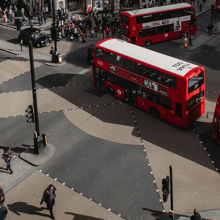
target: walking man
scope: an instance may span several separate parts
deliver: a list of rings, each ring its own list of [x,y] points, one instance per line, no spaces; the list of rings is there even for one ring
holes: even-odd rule
[[[6,216],[8,212],[7,208],[2,204],[0,204],[0,220],[5,220],[6,218]]]
[[[55,203],[55,199],[56,195],[55,193],[56,189],[54,185],[50,184],[49,185],[44,191],[40,204],[43,204],[41,203],[45,202],[48,209],[49,209],[51,218],[54,219],[55,219],[53,212],[53,207]]]
[[[201,217],[197,209],[194,209],[193,214],[190,219],[191,220],[201,220]]]
[[[9,147],[7,147],[5,152],[2,154],[2,158],[5,162],[6,166],[6,170],[10,172],[11,175],[13,172],[11,168],[11,162],[12,156],[11,155],[11,151]]]
[[[0,187],[0,205],[3,205],[5,200],[5,195],[3,190],[1,186]]]

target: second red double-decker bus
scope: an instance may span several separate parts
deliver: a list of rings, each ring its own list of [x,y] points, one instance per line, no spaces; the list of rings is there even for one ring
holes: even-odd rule
[[[212,126],[212,137],[215,142],[220,144],[220,95],[219,93],[217,100],[214,114]]]
[[[121,11],[120,16],[120,31],[121,39],[125,40],[132,43],[143,46],[145,45],[148,46],[152,43],[178,38],[182,36],[185,33],[189,35],[191,34],[195,34],[197,30],[197,20],[195,11],[194,6],[188,3],[182,3],[178,4],[175,4],[164,6],[150,8],[144,9],[140,9],[128,11]]]
[[[93,59],[93,71],[94,83],[96,87],[104,91],[109,91],[121,99],[127,101],[140,108],[152,114],[172,123],[182,127],[187,127],[204,113],[205,109],[205,68],[179,59],[177,59],[133,44],[128,43],[124,41],[112,38],[102,41],[95,45]]]
[[[220,11],[220,0],[215,0],[215,6],[216,10]]]

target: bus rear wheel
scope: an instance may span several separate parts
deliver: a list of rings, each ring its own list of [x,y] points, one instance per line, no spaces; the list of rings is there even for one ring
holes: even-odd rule
[[[159,113],[157,109],[155,107],[151,107],[150,109],[150,113],[153,117],[158,118],[159,118]]]
[[[147,46],[150,46],[152,42],[150,41],[152,40],[148,39],[145,41],[145,45]]]

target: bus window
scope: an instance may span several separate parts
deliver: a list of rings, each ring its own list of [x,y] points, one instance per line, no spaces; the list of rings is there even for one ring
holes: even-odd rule
[[[118,55],[117,54],[116,61],[116,65],[120,67],[121,67],[125,66],[123,64],[123,57]]]
[[[146,76],[146,68],[143,64],[139,63],[137,63],[137,73],[142,76]]]
[[[160,82],[161,80],[161,72],[155,69],[148,67],[147,70],[147,76],[148,78],[153,80],[157,82]]]
[[[166,108],[170,110],[171,110],[171,99],[169,97],[161,95],[161,105]]]
[[[100,59],[104,60],[104,50],[100,49],[101,48],[96,48],[96,51],[95,56]]]
[[[145,88],[139,87],[138,91],[138,95],[144,98],[146,98],[146,89]]]
[[[201,72],[201,73],[192,78],[188,80],[188,93],[191,93],[192,92],[201,86],[204,82],[204,72]]]
[[[202,91],[202,92],[192,97],[188,102],[188,108],[190,108],[196,104],[197,103],[201,101],[201,100],[204,96],[204,91]]]
[[[176,77],[163,73],[162,74],[162,79],[161,83],[166,86],[171,87],[171,88],[176,89],[176,80],[177,82]]]
[[[112,83],[116,83],[116,79],[117,79],[116,75],[113,74],[109,72],[106,72],[106,80]]]
[[[122,14],[121,15],[121,22],[126,25],[128,26],[129,24],[129,18],[126,16]]]
[[[160,98],[159,94],[151,90],[147,90],[147,99],[159,105],[160,103]]]
[[[126,58],[124,60],[124,68],[128,70],[129,71],[134,72],[132,73],[136,73],[136,62],[133,61]]]
[[[105,59],[107,62],[114,64],[115,63],[116,55],[115,54],[110,52],[106,52]]]

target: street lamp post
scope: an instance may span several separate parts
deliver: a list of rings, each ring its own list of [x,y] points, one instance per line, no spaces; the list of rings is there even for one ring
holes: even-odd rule
[[[57,31],[55,17],[55,5],[54,1],[56,0],[52,0],[53,16],[53,25],[54,41],[54,52],[52,54],[52,62],[54,63],[58,63],[59,59],[58,61],[59,52],[57,50]]]
[[[40,150],[39,148],[42,147],[42,141],[39,141],[40,133],[39,121],[38,114],[37,96],[36,90],[35,75],[34,67],[33,50],[33,45],[31,39],[29,39],[29,50],[30,66],[31,74],[32,90],[33,102],[34,112],[33,110],[34,118],[35,127],[34,138],[34,149],[36,154],[39,154]]]
[[[34,115],[35,129],[37,133],[37,136],[41,135],[40,134],[39,122],[38,113],[37,96],[36,91],[35,74],[34,68],[33,51],[33,45],[31,40],[29,40],[29,50],[30,64],[31,74],[32,90],[33,101],[34,111]]]
[[[54,50],[57,51],[57,32],[55,22],[55,7],[54,0],[52,0],[53,15],[53,22],[54,36],[55,34],[54,39]]]

